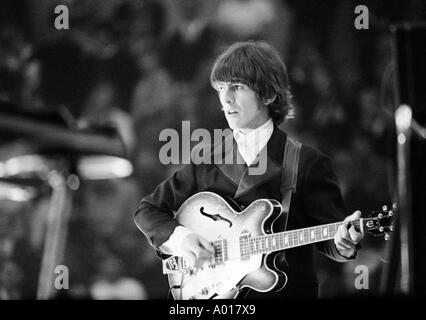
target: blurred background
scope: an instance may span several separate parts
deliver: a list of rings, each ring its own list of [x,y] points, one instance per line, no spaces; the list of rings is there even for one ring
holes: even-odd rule
[[[227,45],[237,40],[262,39],[271,43],[279,50],[288,67],[296,111],[295,117],[283,125],[284,129],[304,143],[318,148],[331,157],[349,213],[359,209],[365,217],[369,211],[392,203],[395,193],[393,119],[395,66],[389,25],[396,22],[425,20],[426,4],[423,0],[380,1],[250,0],[43,0],[2,0],[0,15],[0,118],[6,119],[0,134],[0,299],[35,299],[40,296],[40,282],[49,270],[48,261],[57,260],[69,269],[69,289],[51,292],[51,298],[96,299],[167,299],[168,284],[155,253],[133,222],[133,215],[141,198],[176,169],[177,165],[162,165],[157,157],[163,143],[158,140],[161,129],[174,128],[180,133],[182,120],[191,120],[191,128],[227,128],[216,93],[210,86],[209,73],[216,55]],[[356,261],[343,264],[336,263],[320,255],[315,256],[320,284],[320,297],[380,296],[389,242],[366,235]],[[96,171],[87,157],[97,147],[97,153],[127,159],[130,163],[118,165],[113,174]],[[358,30],[354,27],[355,7],[361,3],[369,8],[369,30]],[[69,29],[56,30],[55,21],[59,14],[54,11],[57,5],[66,5],[69,11]],[[368,289],[355,289],[357,265],[367,266],[369,273]],[[51,216],[55,209],[61,212],[61,219],[54,228]],[[98,142],[92,134],[101,134],[109,139]],[[50,249],[45,242],[56,240],[59,245]],[[118,138],[124,149],[115,148]],[[28,131],[38,133],[28,138]]]

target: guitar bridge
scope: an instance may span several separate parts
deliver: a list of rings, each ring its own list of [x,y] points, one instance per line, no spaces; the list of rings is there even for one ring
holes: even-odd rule
[[[177,256],[172,256],[162,261],[163,274],[189,274],[194,271],[191,267],[187,265],[183,257]],[[209,268],[213,268],[219,266],[224,265],[228,259],[228,255],[227,244],[226,239],[219,239],[213,242],[215,253],[215,262],[213,266],[209,264]]]
[[[214,245],[215,255],[215,266],[219,266],[224,265],[225,261],[229,260],[228,259],[228,255],[227,244],[226,239],[219,239],[215,241],[214,240],[213,247]]]

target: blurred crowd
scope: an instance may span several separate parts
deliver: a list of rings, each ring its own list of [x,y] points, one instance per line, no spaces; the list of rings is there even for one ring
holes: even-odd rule
[[[227,128],[217,97],[209,82],[209,73],[214,59],[224,46],[238,40],[263,39],[274,45],[280,52],[288,67],[296,111],[295,117],[283,125],[284,129],[304,143],[317,147],[332,158],[349,212],[359,209],[366,215],[369,211],[391,203],[393,196],[393,145],[391,112],[393,107],[392,84],[394,74],[391,39],[386,26],[396,19],[421,18],[422,10],[411,10],[406,18],[392,2],[364,1],[370,10],[370,30],[356,30],[353,25],[355,1],[216,0],[91,0],[45,1],[41,4],[28,0],[18,4],[13,1],[5,1],[0,24],[0,101],[13,103],[18,109],[66,110],[79,126],[107,123],[113,124],[121,135],[134,169],[131,177],[98,181],[82,181],[74,193],[63,264],[70,269],[70,289],[57,297],[105,299],[162,299],[167,297],[168,285],[162,273],[160,261],[133,222],[133,214],[140,199],[179,166],[160,164],[158,154],[163,142],[159,141],[159,132],[165,128],[174,128],[180,133],[182,120],[191,120],[191,128]],[[34,299],[36,293],[43,246],[43,221],[49,199],[45,193],[30,201],[19,202],[9,199],[2,193],[0,199],[0,299]],[[361,294],[353,286],[355,265],[364,264],[370,269],[370,289],[362,294],[377,295],[386,248],[384,242],[367,236],[357,261],[342,265],[317,257],[322,297],[331,297]],[[29,148],[23,140],[11,140],[1,133],[0,163],[25,153]],[[56,30],[54,9],[57,4],[67,4],[70,16],[68,30]],[[410,1],[418,9],[426,8],[420,1]]]

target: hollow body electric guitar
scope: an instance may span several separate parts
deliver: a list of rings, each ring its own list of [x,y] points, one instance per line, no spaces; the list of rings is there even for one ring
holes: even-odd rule
[[[237,212],[220,196],[211,192],[200,192],[187,199],[178,210],[175,217],[180,224],[201,235],[213,244],[215,251],[215,261],[196,270],[187,265],[182,257],[174,256],[163,260],[163,273],[167,274],[172,294],[175,299],[183,300],[194,299],[230,299],[235,298],[240,289],[247,287],[262,292],[280,290],[286,285],[287,276],[275,267],[275,256],[279,251],[287,249],[333,239],[338,228],[343,222],[338,222],[294,230],[272,233],[273,224],[282,213],[282,206],[277,200],[260,199],[253,202],[244,210]],[[394,228],[389,224],[393,213],[384,206],[383,211],[373,212],[371,217],[365,218],[352,222],[356,229],[378,235],[386,233]]]

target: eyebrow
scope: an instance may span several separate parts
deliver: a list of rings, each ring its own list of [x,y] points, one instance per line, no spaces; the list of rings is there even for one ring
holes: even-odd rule
[[[238,84],[247,85],[244,81],[238,80],[233,80],[231,81],[226,81],[228,82],[221,81],[217,81],[213,84],[218,85],[224,85],[228,84],[229,85],[233,85]]]

